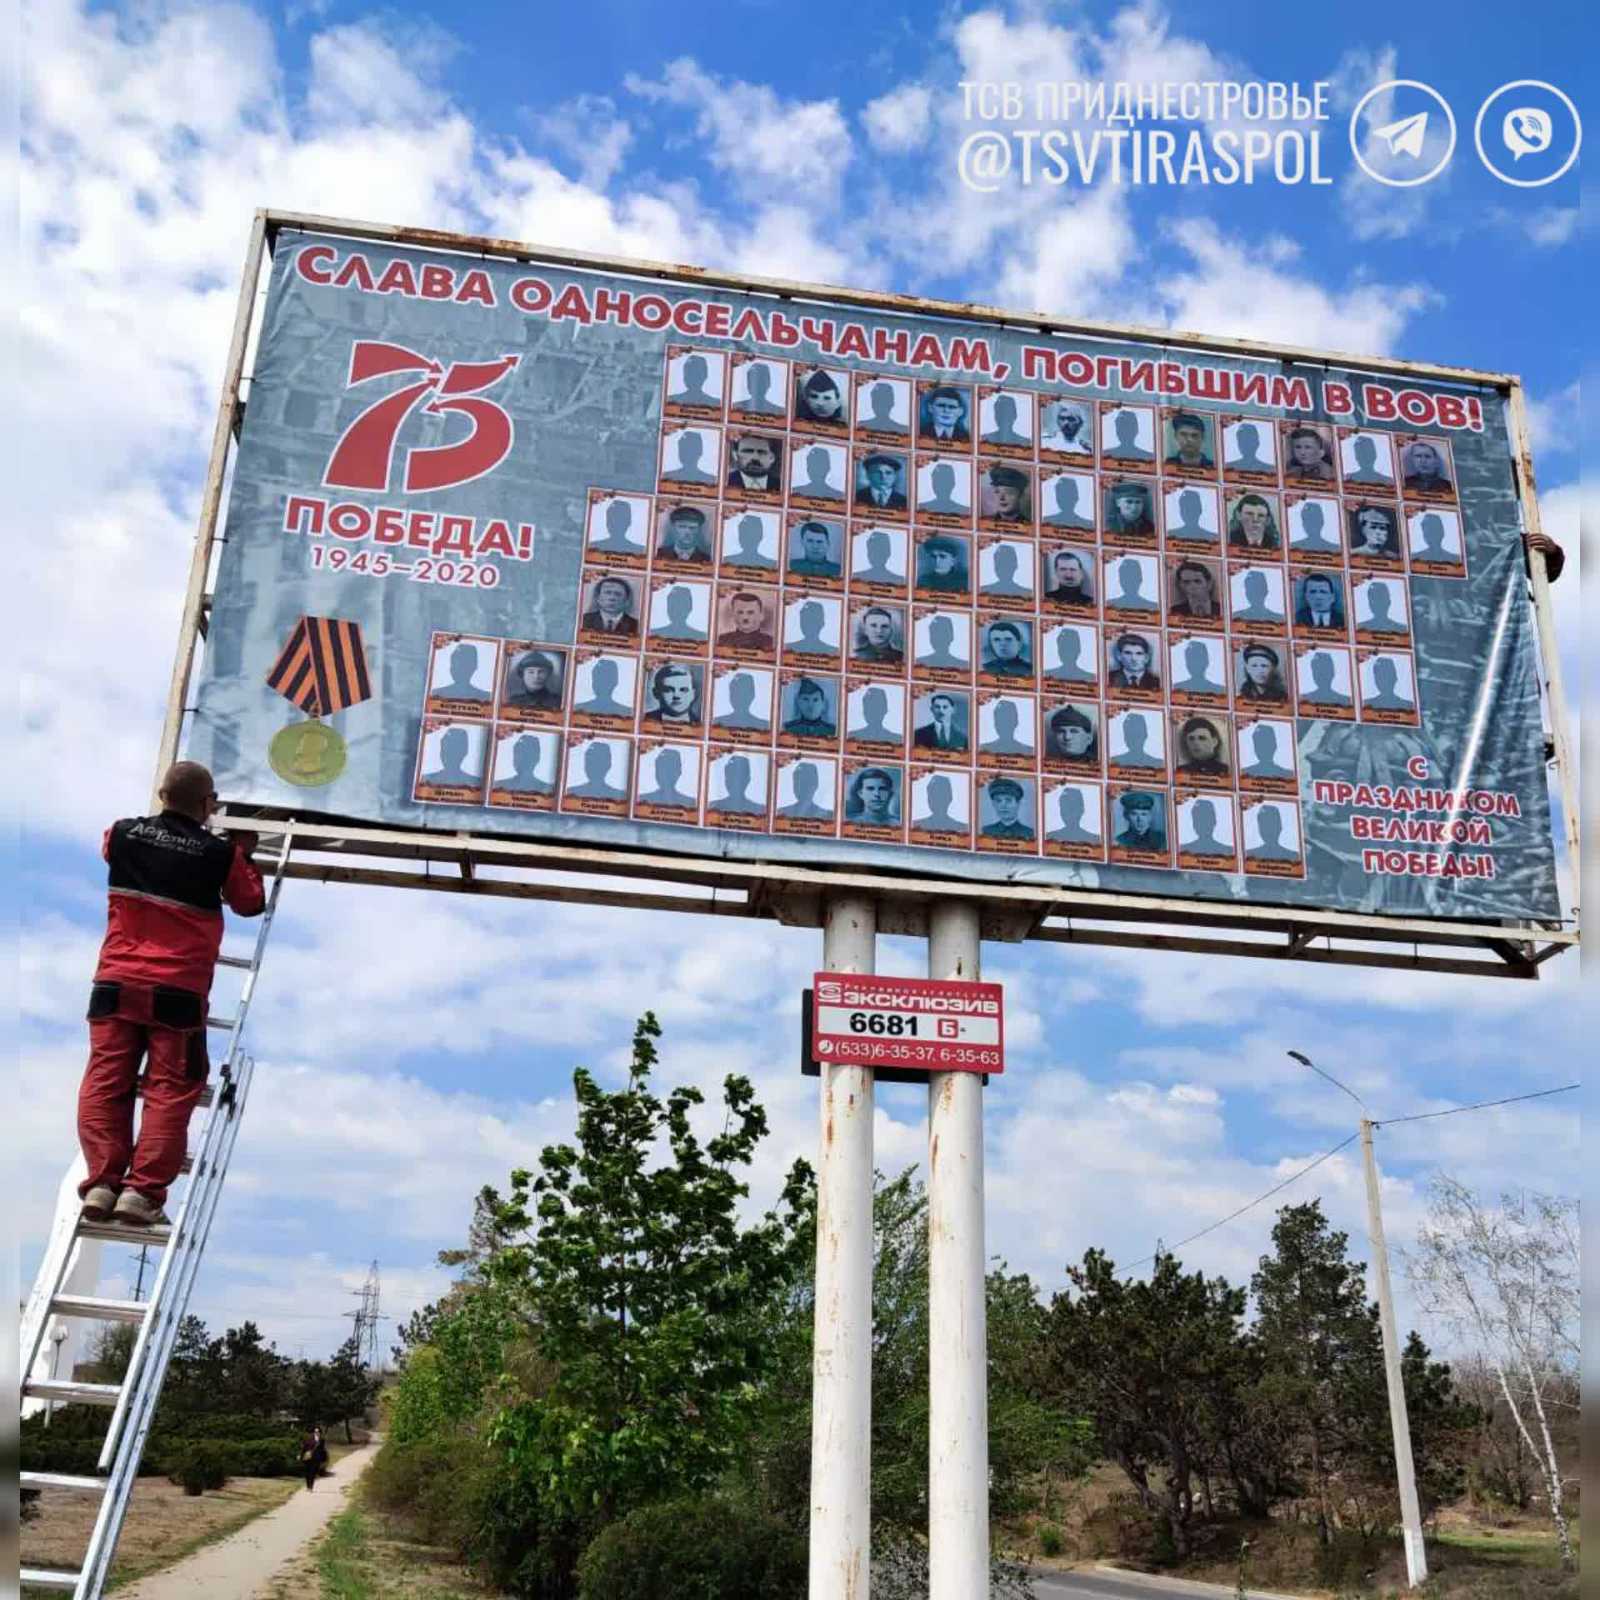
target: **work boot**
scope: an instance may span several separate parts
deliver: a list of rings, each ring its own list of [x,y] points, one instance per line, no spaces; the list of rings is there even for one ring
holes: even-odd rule
[[[117,1191],[108,1185],[95,1185],[82,1197],[81,1220],[92,1223],[104,1223],[110,1218],[117,1200]]]
[[[157,1202],[152,1201],[135,1190],[124,1189],[117,1199],[112,1214],[112,1219],[117,1222],[138,1227],[171,1227],[171,1220]]]

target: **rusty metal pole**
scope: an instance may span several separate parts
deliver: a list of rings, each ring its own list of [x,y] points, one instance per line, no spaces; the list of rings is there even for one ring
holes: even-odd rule
[[[874,1081],[871,1069],[821,1063],[821,1131],[817,1179],[817,1251],[815,1284],[809,1580],[809,1600],[868,1600],[870,1579],[870,1453],[872,1322]],[[823,969],[843,973],[872,973],[875,965],[876,903],[866,896],[838,896],[827,901],[824,916]]]
[[[985,1249],[982,1078],[971,1072],[950,1072],[931,1075],[929,1107],[929,1323],[930,1327],[929,1600],[969,1600],[989,1593],[989,1528],[986,1363]],[[974,982],[980,977],[980,928],[978,908],[971,902],[950,900],[937,903],[929,917],[929,977]]]

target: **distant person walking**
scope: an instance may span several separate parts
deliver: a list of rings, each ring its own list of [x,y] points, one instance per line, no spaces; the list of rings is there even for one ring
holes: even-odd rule
[[[102,852],[108,864],[108,916],[88,1008],[90,1051],[78,1098],[78,1135],[88,1171],[79,1191],[85,1220],[163,1226],[170,1222],[161,1206],[187,1152],[187,1125],[207,1081],[206,1004],[223,933],[223,903],[242,916],[260,915],[266,901],[261,875],[250,859],[255,834],[217,835],[205,827],[219,803],[208,769],[185,760],[170,767],[159,790],[163,809],[154,816],[118,820],[105,833]],[[135,1142],[134,1107],[140,1064],[144,1063],[144,1110]]]
[[[317,1478],[328,1462],[328,1453],[321,1425],[314,1425],[310,1433],[301,1438],[300,1462],[308,1492],[313,1490]]]

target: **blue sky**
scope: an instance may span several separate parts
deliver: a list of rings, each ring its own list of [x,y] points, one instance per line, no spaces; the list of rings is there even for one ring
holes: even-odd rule
[[[145,803],[239,262],[255,205],[483,231],[576,248],[1521,372],[1530,388],[1547,525],[1575,547],[1580,503],[1576,411],[1590,237],[1579,211],[1578,169],[1544,190],[1510,189],[1478,165],[1470,129],[1481,100],[1510,77],[1568,81],[1584,19],[1576,5],[1459,5],[1446,15],[1379,5],[1315,8],[1304,27],[1265,5],[780,6],[765,4],[418,7],[339,4],[88,7],[47,0],[34,8],[25,68],[21,378],[33,406],[19,518],[56,552],[20,625],[26,661],[22,769],[56,775],[23,809],[20,1235],[27,1278],[69,1150],[85,994],[102,909],[99,828]],[[750,1072],[772,1114],[774,1159],[755,1178],[760,1197],[815,1140],[815,1085],[796,1070],[797,991],[821,954],[817,936],[762,926],[344,890],[291,884],[256,1014],[257,1088],[194,1307],[216,1326],[253,1316],[287,1350],[330,1350],[374,1257],[396,1317],[442,1286],[432,1253],[460,1240],[473,1193],[569,1131],[571,1066],[620,1072],[635,1007],[651,1003],[666,1024],[664,1077],[714,1085],[727,1070]],[[1381,1116],[1537,1089],[1574,1078],[1583,1026],[1572,959],[1538,985],[1307,969],[1175,955],[990,946],[985,960],[1008,983],[1014,1066],[989,1092],[990,1248],[1051,1287],[1089,1244],[1131,1261],[1224,1215],[1345,1136],[1347,1101],[1284,1058],[1293,1045],[1354,1082]],[[1324,134],[1327,188],[972,191],[955,180],[963,79],[1328,79],[1334,111]],[[1436,1164],[1482,1186],[1577,1187],[1574,1098],[1397,1128],[1382,1137],[1392,1238],[1410,1237]],[[1345,120],[1365,90],[1396,76],[1428,80],[1454,107],[1461,138],[1449,170],[1421,190],[1383,190],[1353,170]],[[892,1172],[922,1156],[920,1092],[886,1088],[880,1099],[878,1163]],[[1204,1239],[1185,1258],[1243,1278],[1265,1245],[1271,1205]],[[1339,1223],[1359,1235],[1360,1175],[1346,1153],[1284,1196],[1320,1194]],[[1569,672],[1576,661],[1577,574],[1556,592]],[[885,940],[883,966],[911,973],[920,952]],[[724,973],[737,961],[755,975],[732,997]]]

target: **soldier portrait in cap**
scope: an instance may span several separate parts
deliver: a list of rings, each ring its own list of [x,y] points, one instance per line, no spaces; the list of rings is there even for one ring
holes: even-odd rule
[[[979,683],[1001,686],[1034,679],[1036,675],[1034,651],[1035,622],[1028,617],[979,613],[980,648],[977,674]]]
[[[702,424],[669,424],[663,427],[660,450],[659,483],[661,492],[716,497],[721,479],[723,434],[720,428]]]
[[[1215,478],[1217,467],[1215,419],[1211,413],[1185,408],[1166,407],[1162,411],[1162,467],[1164,476]]]
[[[690,575],[707,572],[712,563],[711,534],[712,521],[708,512],[715,512],[715,508],[680,501],[663,503],[658,513],[653,566],[659,572],[676,572]]]
[[[844,764],[845,790],[842,831],[845,836],[887,842],[899,842],[904,836],[903,800],[904,768],[897,764],[847,758]]]
[[[1040,424],[1039,453],[1042,460],[1071,462],[1075,461],[1092,466],[1095,452],[1094,401],[1065,394],[1043,396],[1040,401]]]
[[[1101,522],[1103,535],[1107,542],[1153,547],[1157,541],[1154,514],[1153,484],[1148,480],[1117,476],[1104,480]]]
[[[843,620],[842,602],[836,596],[786,591],[784,597],[784,615],[782,649],[786,661],[819,666],[837,664],[842,652]]]
[[[903,682],[853,677],[846,684],[844,747],[846,753],[898,758],[904,753],[906,741],[906,689]]]
[[[1104,792],[1099,782],[1067,779],[1044,784],[1043,804],[1043,851],[1046,856],[1087,861],[1103,861],[1105,857]]]
[[[1031,611],[1036,600],[1034,575],[1036,547],[1031,541],[1015,537],[985,536],[979,540],[978,593],[984,604],[1007,610]]]
[[[816,755],[789,755],[778,757],[777,764],[772,827],[775,833],[831,837],[837,832],[839,771],[837,758]]]
[[[479,806],[483,805],[489,744],[490,724],[446,716],[423,716],[412,797],[420,802]]]
[[[1005,691],[985,690],[978,693],[978,766],[1016,771],[1032,771],[1038,758],[1037,734],[1038,705],[1034,695]]]
[[[973,462],[969,459],[942,454],[921,454],[916,459],[916,512],[919,520],[951,527],[967,527],[973,520]]]
[[[560,810],[567,813],[624,817],[628,812],[633,760],[633,739],[622,736],[597,733],[575,732],[567,737]]]
[[[1366,648],[1359,652],[1359,682],[1361,721],[1415,726],[1420,723],[1415,670],[1415,659],[1410,652],[1389,648]]]
[[[1355,720],[1355,710],[1352,660],[1348,648],[1315,643],[1297,645],[1295,653],[1295,675],[1298,715],[1343,720]]]
[[[955,597],[970,598],[972,584],[971,563],[971,540],[965,536],[940,532],[918,533],[916,540],[915,594],[920,598]]]
[[[1336,568],[1343,565],[1342,520],[1339,502],[1331,496],[1291,492],[1283,496],[1288,552],[1292,559],[1302,564]]]
[[[1352,567],[1400,572],[1404,570],[1404,554],[1400,538],[1398,508],[1391,503],[1363,500],[1345,503],[1346,536],[1349,560]]]
[[[1087,472],[1061,471],[1044,474],[1038,499],[1042,526],[1048,530],[1092,532],[1096,525],[1096,498],[1095,479]]]
[[[576,653],[570,722],[575,727],[632,731],[639,695],[640,657],[604,648],[581,648]]]
[[[719,576],[750,581],[773,581],[778,570],[780,517],[777,511],[769,508],[725,503],[722,514],[720,545]]]
[[[972,775],[962,768],[917,765],[911,768],[909,842],[970,850],[972,835]]]
[[[1208,788],[1233,788],[1231,729],[1226,716],[1215,712],[1178,712],[1172,715],[1172,748],[1177,782]]]
[[[1298,805],[1285,799],[1263,798],[1247,802],[1242,809],[1243,869],[1249,875],[1299,878],[1304,876],[1303,846]]]
[[[1238,870],[1237,831],[1235,801],[1229,794],[1198,792],[1180,787],[1175,791],[1174,806],[1177,823],[1177,865],[1180,870],[1234,872]]]
[[[841,524],[831,519],[799,516],[790,519],[787,542],[786,580],[802,583],[809,588],[837,593],[843,589],[843,562],[844,532]]]
[[[1286,706],[1289,700],[1288,686],[1284,674],[1284,647],[1281,643],[1244,639],[1235,641],[1235,700],[1241,704]]]
[[[848,396],[850,387],[849,374],[845,370],[797,363],[794,368],[793,427],[810,433],[848,435],[850,428]]]
[[[729,432],[725,489],[729,498],[771,505],[780,503],[784,490],[786,441],[783,436],[764,429],[733,427]]]
[[[1214,553],[1221,543],[1219,500],[1217,488],[1199,481],[1164,485],[1162,501],[1163,526],[1166,540],[1170,547],[1187,547],[1201,553]]]
[[[772,738],[775,673],[770,667],[737,663],[719,662],[713,666],[711,692],[711,731],[713,737],[731,743],[767,745]]]
[[[648,496],[619,494],[590,488],[585,545],[585,559],[605,560],[622,567],[641,567],[647,558],[652,518],[651,501]]]
[[[669,343],[666,352],[666,372],[663,405],[664,416],[720,423],[723,416],[728,365],[726,353],[720,351]]]
[[[979,850],[1028,855],[1037,853],[1037,785],[1033,777],[1007,775],[980,777],[977,840]]]
[[[1031,460],[1034,453],[1034,395],[1026,391],[982,385],[978,390],[979,446],[987,454]]]
[[[972,392],[969,387],[941,382],[918,382],[918,440],[934,449],[957,448],[971,443]]]
[[[1453,509],[1411,506],[1406,511],[1407,537],[1411,572],[1420,575],[1454,577],[1465,577],[1467,571],[1460,517]]]
[[[512,722],[559,724],[568,672],[569,650],[521,640],[507,640],[503,652],[503,670],[498,713],[501,719]]]
[[[562,738],[555,730],[503,727],[497,729],[489,777],[488,805],[533,812],[555,810],[557,790],[561,774],[560,761]]]
[[[1272,420],[1234,414],[1223,414],[1220,419],[1222,466],[1224,478],[1230,481],[1272,488],[1276,488],[1279,478],[1277,446],[1278,433],[1276,424]]]
[[[1164,787],[1113,784],[1110,789],[1111,819],[1110,859],[1116,863],[1162,868],[1171,864],[1168,834],[1168,797]]]
[[[836,677],[800,672],[785,672],[782,678],[780,697],[778,742],[783,745],[807,749],[835,749],[839,743],[840,682]]]
[[[1034,524],[1033,469],[1013,462],[999,461],[979,461],[978,526],[989,531],[1025,531],[1031,536]]]
[[[636,755],[633,817],[639,820],[695,825],[699,819],[703,753],[698,743],[646,737],[640,739]]]
[[[1099,421],[1101,458],[1104,463],[1152,463],[1155,458],[1155,421],[1153,408],[1102,400]]]
[[[767,831],[771,767],[769,754],[766,750],[713,745],[708,750],[705,822],[707,826],[758,832]]]
[[[730,423],[751,421],[781,428],[788,416],[789,363],[782,359],[736,352],[732,356],[728,411]]]
[[[856,446],[853,458],[853,510],[857,516],[881,520],[904,520],[908,511],[907,483],[908,457],[902,452],[873,447]]]
[[[1097,775],[1102,771],[1101,716],[1099,705],[1091,700],[1050,696],[1043,701],[1043,736],[1041,760],[1045,769]]]
[[[904,527],[857,522],[852,527],[851,542],[850,583],[853,594],[902,599],[908,590],[908,532]]]
[[[892,443],[908,441],[911,435],[911,385],[908,379],[879,374],[855,373],[854,378],[854,416],[856,437]]]

